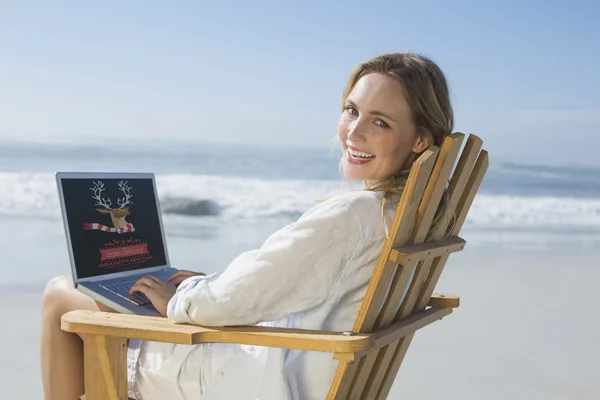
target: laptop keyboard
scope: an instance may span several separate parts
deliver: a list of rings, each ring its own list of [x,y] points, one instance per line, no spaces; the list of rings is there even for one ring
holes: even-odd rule
[[[139,306],[143,305],[150,304],[150,302],[147,297],[143,294],[139,292],[134,293],[133,295],[129,295],[129,291],[133,285],[138,281],[136,280],[128,280],[124,281],[120,281],[107,284],[100,284],[100,286],[109,291]]]
[[[131,295],[129,293],[130,288],[142,277],[138,276],[134,279],[126,280],[121,280],[114,282],[104,284],[100,284],[100,286],[109,291],[127,300],[136,305],[141,306],[146,305],[151,303],[149,299],[141,292],[136,292]],[[159,279],[164,280],[168,279],[168,275],[163,276],[157,275],[159,276],[153,275]]]

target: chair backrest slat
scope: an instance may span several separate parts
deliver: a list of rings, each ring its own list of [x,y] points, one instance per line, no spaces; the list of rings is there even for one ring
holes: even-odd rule
[[[468,139],[462,154],[451,179],[448,190],[450,198],[451,207],[455,209],[458,202],[462,194],[470,176],[471,171],[475,164],[483,144],[482,140],[478,137],[474,135],[470,135]]]
[[[406,196],[402,196],[393,220],[389,229],[389,239],[385,241],[384,245],[377,262],[375,269],[353,328],[353,332],[370,332],[373,328],[377,314],[386,295],[388,286],[395,269],[395,263],[389,263],[389,257],[392,249],[406,244],[411,232],[411,228],[415,222],[417,210],[428,180],[434,165],[438,150],[435,148],[426,152],[415,164],[409,176],[405,189]],[[380,285],[380,282],[385,282],[385,285]]]
[[[432,222],[446,187],[449,177],[454,166],[462,143],[464,138],[464,134],[455,134],[446,138],[441,148],[436,164],[430,178],[418,211],[417,221],[411,242],[411,244],[419,244],[424,242],[431,228]],[[407,316],[411,314],[417,295],[426,276],[422,267],[423,262],[417,263],[412,262],[404,265],[398,265],[394,284],[377,318],[374,329],[386,328],[397,319],[397,315]],[[350,399],[371,399],[376,395],[380,384],[383,380],[385,375],[385,366],[389,364],[391,353],[386,346],[378,351],[367,355],[360,360],[357,373],[353,379]]]
[[[488,153],[483,149],[477,157],[481,147],[481,140],[471,134],[471,147],[468,142],[458,166],[462,167],[459,174],[467,176],[466,180],[463,177],[461,183],[450,187],[453,191],[454,198],[459,198],[456,202],[456,218],[449,236],[455,236],[459,234],[474,199],[489,165]],[[392,385],[414,335],[410,334],[397,343],[389,362],[385,367],[385,373],[382,383],[377,382],[378,389],[376,396],[372,392],[370,399],[386,400]],[[412,313],[418,312],[425,309],[434,291],[449,256],[447,255],[428,260],[429,265],[427,277],[418,296]],[[391,351],[391,344],[387,350]],[[441,236],[443,232],[438,232]]]
[[[456,133],[447,137],[442,145],[438,159],[422,201],[419,207],[417,218],[417,228],[412,242],[416,244],[423,243],[429,233],[431,224],[448,183],[454,166],[458,157],[459,152],[465,137],[463,133]]]
[[[415,234],[411,244],[419,244],[424,242],[432,222],[441,199],[452,168],[454,166],[464,135],[460,134],[456,134],[447,138],[440,149],[436,164],[430,178],[421,202],[417,215]],[[399,265],[398,270],[394,277],[392,287],[381,310],[380,310],[373,328],[376,329],[387,326],[392,323],[401,300],[406,291],[406,287],[413,273],[415,265]]]
[[[463,153],[458,163],[455,174],[453,175],[448,188],[448,199],[449,204],[447,212],[453,215],[458,215],[462,210],[460,199],[462,198],[469,181],[468,179],[475,163],[482,143],[480,139],[472,135],[468,140]],[[396,321],[406,317],[419,310],[414,309],[419,296],[422,292],[423,285],[428,276],[435,258],[431,258],[420,263],[403,302],[400,308],[392,321]],[[434,240],[441,240],[446,234],[450,227],[446,224],[440,224],[432,235]],[[453,218],[449,222],[453,228],[457,227],[456,222],[457,218]],[[457,234],[460,229],[458,229],[455,234],[451,233],[450,236]],[[453,163],[457,160],[455,156]]]
[[[430,257],[418,263],[410,262],[400,265],[390,260],[392,249],[409,244],[422,244],[430,234],[432,240],[440,240],[449,232],[449,236],[456,236],[461,228],[487,168],[487,152],[481,150],[482,142],[476,135],[470,135],[458,163],[453,171],[465,135],[457,133],[446,138],[440,149],[434,147],[426,151],[413,165],[404,191],[389,230],[389,237],[384,244],[353,328],[354,332],[368,333],[388,326],[392,323],[425,309],[432,295],[448,256]],[[341,361],[327,396],[327,400],[356,399],[385,399],[412,339],[412,334],[369,354],[355,362]],[[431,232],[431,224],[445,190],[448,197],[448,213],[456,217],[445,221]]]
[[[411,234],[411,228],[415,223],[417,211],[427,185],[428,179],[432,172],[439,149],[434,146],[422,154],[412,167],[402,196],[389,229],[389,237],[385,242],[379,257],[353,328],[353,332],[371,332],[379,311],[386,297],[389,285],[394,275],[397,264],[388,260],[393,248],[406,244]],[[349,392],[353,377],[356,372],[357,364],[346,362],[340,362],[331,386],[327,399],[332,400],[346,399]]]
[[[489,160],[488,151],[482,150],[473,169],[473,171],[467,184],[465,192],[461,198],[458,205],[457,204],[456,215],[457,221],[451,235],[457,235],[460,231],[480,186],[489,166]]]

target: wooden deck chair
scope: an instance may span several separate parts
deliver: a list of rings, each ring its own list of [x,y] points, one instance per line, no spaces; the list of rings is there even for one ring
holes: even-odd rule
[[[207,328],[198,326],[173,323],[164,318],[138,316],[86,311],[71,311],[62,317],[62,330],[80,334],[84,337],[85,388],[87,400],[127,400],[126,339],[131,339],[188,344],[195,344],[211,342],[244,344],[312,351],[330,352],[340,362],[326,400],[358,399],[379,400],[386,399],[415,332],[420,329],[450,314],[459,304],[459,296],[434,294],[434,289],[450,254],[462,250],[466,243],[458,235],[488,167],[488,154],[482,147],[482,142],[476,135],[470,135],[457,164],[455,163],[466,135],[458,133],[448,136],[440,148],[434,147],[423,153],[413,166],[389,231],[390,238],[384,244],[354,326],[351,332],[333,332],[252,327]],[[426,241],[436,209],[446,188],[449,198],[449,207],[456,219],[437,229],[430,240]]]

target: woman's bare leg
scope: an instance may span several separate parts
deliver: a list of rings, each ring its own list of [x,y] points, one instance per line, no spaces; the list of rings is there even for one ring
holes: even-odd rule
[[[62,315],[70,311],[83,309],[88,310],[100,310],[99,306],[94,300],[75,289],[70,275],[64,275],[52,279],[46,286],[43,297],[42,306],[41,351],[41,364],[44,395],[45,400],[75,400],[84,393],[83,356],[83,344],[81,338],[75,334],[65,332],[60,329]]]

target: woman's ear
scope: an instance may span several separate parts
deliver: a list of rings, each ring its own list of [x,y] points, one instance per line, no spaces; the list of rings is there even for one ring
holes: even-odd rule
[[[420,135],[415,143],[413,147],[413,152],[419,154],[421,153],[431,146],[432,142],[429,136],[430,135]]]

